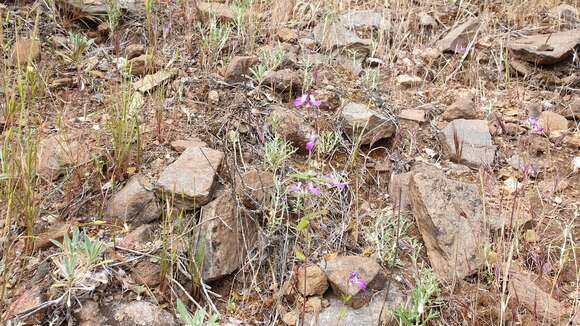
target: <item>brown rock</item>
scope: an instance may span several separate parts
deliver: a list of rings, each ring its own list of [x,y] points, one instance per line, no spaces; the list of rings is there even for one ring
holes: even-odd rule
[[[325,293],[328,288],[328,282],[327,277],[323,270],[319,266],[315,265],[310,265],[305,268],[303,267],[299,268],[296,277],[296,287],[299,292],[304,296],[321,296]]]
[[[462,96],[458,99],[450,106],[449,106],[441,116],[443,120],[448,121],[459,119],[472,119],[476,118],[477,112],[476,114],[475,104],[473,101],[473,97],[470,93]]]
[[[38,306],[46,301],[42,289],[38,286],[32,286],[31,288],[22,290],[19,296],[14,300],[11,303],[3,317],[5,321],[15,318],[20,314]],[[47,311],[42,309],[21,321],[25,324],[40,324],[44,321]]]
[[[79,326],[100,326],[105,324],[106,319],[103,315],[102,311],[101,311],[98,303],[92,300],[88,300],[83,302],[79,311],[76,312],[76,316],[79,322]]]
[[[483,203],[478,193],[477,186],[447,179],[442,172],[431,170],[425,170],[412,175],[410,181],[410,199],[413,214],[426,247],[428,256],[433,269],[441,281],[452,282],[456,280],[460,280],[476,271],[482,265],[483,261],[480,256],[488,242],[488,232],[484,225],[483,208]]]
[[[186,149],[177,160],[166,168],[161,174],[157,182],[156,191],[160,196],[175,201],[176,208],[191,209],[202,206],[211,201],[216,182],[217,172],[221,165],[224,155],[222,152],[207,148],[194,147]]]
[[[417,164],[408,172],[398,174],[392,173],[390,181],[388,187],[389,194],[396,211],[400,201],[400,207],[401,211],[406,211],[411,209],[410,205],[409,194],[409,186],[411,175],[418,172],[431,170],[438,171],[438,169],[434,166],[422,163]]]
[[[302,86],[302,77],[296,72],[289,69],[283,69],[278,71],[271,71],[267,73],[263,80],[263,84],[271,87],[275,90],[281,93],[285,93],[296,94],[301,92]]]
[[[38,158],[37,172],[39,176],[52,181],[65,174],[67,168],[79,166],[90,161],[90,155],[86,148],[86,144],[82,144],[75,136],[58,134],[50,136],[40,142],[37,152]]]
[[[269,118],[269,122],[273,125],[277,125],[275,132],[279,133],[281,136],[290,142],[299,150],[304,151],[305,145],[309,140],[309,136],[314,133],[314,131],[299,113],[299,111],[287,109],[287,108],[279,106],[272,106],[273,110]]]
[[[141,225],[124,236],[118,243],[119,247],[131,250],[141,251],[147,247],[147,243],[153,240],[153,226],[150,224]]]
[[[315,296],[313,297],[308,298],[305,304],[305,312],[315,313],[319,313],[322,309],[323,308],[322,304],[322,300],[321,297]]]
[[[15,66],[24,66],[30,61],[31,62],[38,61],[41,56],[41,52],[40,43],[38,40],[21,38],[22,39],[17,39],[14,45],[11,57],[12,64]]]
[[[519,271],[512,269],[509,274],[509,288],[512,300],[516,300],[521,305],[525,307],[530,312],[549,324],[559,324],[568,319],[564,306],[549,295],[533,282],[539,278],[530,273]]]
[[[133,268],[131,272],[132,278],[137,282],[146,286],[150,288],[157,286],[160,282],[160,266],[151,262],[147,260],[143,260],[136,264]]]
[[[452,159],[471,166],[492,165],[495,158],[496,147],[492,142],[491,136],[489,130],[488,122],[484,120],[471,120],[459,119],[451,122],[442,130],[442,134],[443,142]]]
[[[514,40],[506,45],[517,57],[523,60],[537,64],[545,65],[554,64],[565,60],[572,55],[574,48],[580,44],[580,29],[559,32],[548,34],[541,34],[529,36]]]
[[[276,35],[279,41],[292,43],[296,42],[299,36],[298,32],[296,30],[284,27],[281,28],[276,31]]]
[[[292,18],[292,15],[295,4],[295,0],[275,0],[272,4],[272,13],[269,20],[271,26],[279,26],[284,24]]]
[[[398,114],[399,118],[418,122],[424,122],[428,119],[426,119],[426,114],[425,110],[419,109],[404,109]]]
[[[573,149],[580,149],[580,133],[577,132],[566,136],[563,140],[564,144]]]
[[[134,226],[138,226],[144,224],[149,223],[160,217],[161,209],[156,197],[152,190],[153,186],[149,182],[143,175],[137,174],[130,178],[126,185],[109,200],[106,205],[104,215],[107,220],[119,219],[128,223]]]
[[[76,10],[78,15],[78,11],[79,11],[87,15],[94,16],[101,16],[106,15],[109,11],[109,3],[105,0],[85,0],[81,1],[77,0],[59,0],[59,2],[63,2],[69,5],[63,8],[68,9],[72,9]],[[144,10],[144,1],[134,0],[124,0],[119,2],[121,9],[134,13]]]
[[[246,259],[246,255],[247,249],[251,249],[256,241],[257,235],[255,224],[238,208],[234,199],[230,191],[222,191],[216,195],[216,199],[203,207],[202,213],[197,234],[200,240],[195,242],[200,244],[196,249],[199,254],[203,253],[204,261],[202,271],[202,279],[207,282],[219,279],[230,274],[239,268]]]
[[[340,297],[346,296],[350,296],[350,300],[348,301],[348,305],[356,309],[365,305],[370,301],[372,294],[372,290],[381,290],[385,283],[386,277],[380,265],[372,258],[357,256],[339,256],[326,262],[326,266],[325,271],[331,286],[335,294]],[[354,272],[358,273],[358,277],[367,283],[366,289],[362,290],[356,284],[352,284],[349,280],[350,275]]]
[[[180,153],[184,152],[187,148],[205,147],[208,145],[207,144],[198,138],[192,138],[194,139],[176,140],[171,142],[171,146],[176,152]]]
[[[298,44],[299,44],[301,48],[307,49],[313,51],[318,47],[318,43],[313,39],[309,38],[301,38],[298,40]]]
[[[314,98],[321,101],[321,106],[320,104],[319,109],[333,112],[337,110],[340,106],[340,98],[336,91],[332,89],[317,89],[312,92],[311,95]]]
[[[549,111],[545,111],[541,113],[538,123],[541,128],[544,128],[544,132],[548,134],[555,131],[564,130],[568,130],[568,122],[566,118],[556,113]]]
[[[259,62],[259,58],[256,56],[234,56],[228,64],[223,71],[223,75],[225,80],[230,81],[239,81],[243,80],[245,75],[249,75],[250,71],[250,68],[257,64]]]
[[[359,142],[364,145],[371,144],[381,139],[391,137],[395,132],[397,128],[394,119],[384,116],[370,109],[365,105],[360,103],[348,102],[343,108],[341,113],[344,121],[344,126],[345,130],[353,142]]]
[[[72,225],[67,223],[61,223],[56,225],[52,226],[47,230],[36,237],[34,241],[34,248],[38,250],[45,249],[53,245],[53,241],[62,242],[64,235],[68,233],[70,236],[72,228]]]
[[[126,47],[125,52],[126,59],[129,60],[145,54],[146,47],[142,44],[131,44]]]
[[[274,186],[274,175],[267,171],[262,171],[254,169],[240,175],[236,175],[235,192],[245,206],[251,209],[256,209],[262,206],[270,194]]]
[[[299,320],[299,314],[297,311],[293,310],[283,315],[282,320],[284,323],[285,324],[289,326],[295,326]]]
[[[235,14],[229,6],[225,4],[213,2],[201,2],[197,4],[198,10],[204,19],[208,19],[211,17],[216,17],[220,21],[226,23],[230,22],[234,22],[235,18]]]
[[[444,38],[438,41],[437,47],[441,52],[445,52],[464,53],[466,50],[480,24],[479,20],[476,18],[470,18],[465,22],[455,27],[448,32]]]
[[[128,61],[128,66],[130,71],[132,75],[139,76],[143,76],[157,72],[161,66],[158,60],[155,59],[153,55],[144,54],[133,58]]]

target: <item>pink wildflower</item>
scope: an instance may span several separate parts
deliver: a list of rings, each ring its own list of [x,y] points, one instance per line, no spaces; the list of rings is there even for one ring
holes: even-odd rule
[[[357,286],[358,288],[362,290],[366,289],[367,285],[367,284],[360,276],[358,272],[354,271],[349,274],[349,284]]]

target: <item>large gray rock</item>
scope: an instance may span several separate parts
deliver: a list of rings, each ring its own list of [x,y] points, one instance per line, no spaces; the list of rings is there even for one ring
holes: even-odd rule
[[[391,137],[395,132],[397,128],[395,122],[395,118],[389,118],[370,109],[365,105],[360,103],[348,102],[343,108],[341,113],[344,121],[345,132],[350,136],[353,142],[358,142],[360,137],[360,143],[364,145],[371,144],[381,139]]]
[[[526,61],[543,65],[554,64],[565,60],[571,57],[574,50],[580,43],[580,28],[572,30],[548,34],[542,34],[527,36],[513,41],[507,44],[508,49],[512,51],[514,55]]]
[[[495,159],[496,146],[492,144],[492,139],[489,130],[488,122],[485,120],[471,120],[459,119],[451,122],[442,130],[442,142],[450,154],[451,158],[467,165],[477,167],[483,165],[491,165]]]
[[[342,297],[346,296],[351,297],[347,304],[356,309],[361,307],[369,302],[373,293],[372,290],[381,290],[385,284],[386,276],[380,265],[373,258],[358,256],[338,256],[326,262],[325,271],[333,291],[338,297]],[[352,272],[357,273],[358,277],[366,283],[366,289],[361,289],[357,284],[353,284],[350,280],[350,276]]]
[[[323,309],[319,315],[309,313],[305,315],[305,325],[316,325],[316,321],[320,325],[338,325],[361,326],[376,326],[380,317],[385,325],[390,325],[390,322],[394,320],[393,315],[394,311],[406,301],[405,297],[400,288],[400,285],[393,281],[390,286],[389,293],[386,297],[385,303],[385,295],[386,289],[373,294],[368,304],[358,309],[345,305],[339,297],[332,296],[328,296],[329,306]]]
[[[157,182],[156,189],[160,196],[174,201],[176,208],[191,209],[203,206],[211,201],[216,183],[217,172],[224,157],[222,152],[208,148],[202,147],[192,147],[186,149],[177,160],[166,168],[161,174]]]
[[[255,225],[243,211],[239,209],[231,191],[222,191],[217,194],[216,199],[203,207],[198,230],[196,232],[198,246],[196,250],[203,258],[202,276],[203,280],[208,282],[219,279],[230,274],[239,268],[246,259],[246,248],[251,248],[254,244],[257,238],[257,230]]]
[[[129,179],[126,185],[109,200],[106,205],[104,215],[107,220],[118,219],[131,225],[136,226],[152,222],[158,218],[161,213],[161,209],[156,197],[152,189],[153,187],[143,175],[137,174]]]
[[[337,49],[347,49],[359,52],[364,55],[368,54],[370,51],[371,43],[371,39],[361,39],[353,30],[349,29],[348,22],[342,21],[341,19],[337,19],[336,21],[329,23],[322,21],[316,26],[314,27],[313,31],[314,39],[325,49],[329,51]],[[354,25],[352,18],[357,18],[352,16],[350,23]]]
[[[411,208],[427,250],[427,253],[433,269],[441,281],[453,282],[471,274],[481,267],[483,262],[481,254],[489,242],[488,234],[483,215],[484,207],[476,185],[447,179],[443,173],[435,170],[430,169],[415,173],[410,177],[410,194]]]

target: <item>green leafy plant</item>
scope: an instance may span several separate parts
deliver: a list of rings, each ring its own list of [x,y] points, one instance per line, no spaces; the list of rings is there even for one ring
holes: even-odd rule
[[[105,249],[104,243],[97,239],[93,239],[85,234],[81,234],[76,225],[72,230],[72,238],[65,232],[62,243],[52,240],[51,241],[62,251],[52,259],[57,267],[57,272],[58,278],[53,287],[65,289],[65,295],[67,298],[67,306],[71,306],[71,298],[80,291],[88,292],[94,290],[102,280],[102,276],[98,272],[98,268],[108,263],[102,259],[102,255]]]
[[[119,0],[106,0],[107,12],[107,23],[111,32],[114,33],[119,25],[122,15],[123,15],[121,6]]]
[[[373,223],[366,230],[365,237],[370,244],[374,246],[375,253],[380,260],[391,267],[399,266],[401,262],[398,257],[394,257],[397,253],[397,240],[400,241],[408,239],[407,235],[406,235],[409,225],[403,218],[399,224],[393,217],[392,209],[384,209],[377,213]]]
[[[233,29],[232,24],[220,24],[215,16],[216,15],[211,15],[206,27],[201,24],[198,24],[198,29],[201,35],[201,60],[204,67],[209,68],[213,68],[220,57],[223,50],[226,46]]]
[[[94,43],[94,39],[89,38],[83,34],[74,32],[69,32],[68,38],[66,42],[62,43],[62,45],[65,49],[65,51],[57,52],[63,59],[66,63],[73,64],[78,67],[82,58],[87,51],[91,48]]]
[[[192,315],[188,310],[181,300],[177,299],[176,307],[179,317],[183,323],[187,326],[219,326],[218,316],[214,315],[210,315],[203,309],[199,309]]]
[[[287,141],[280,136],[276,134],[273,139],[267,142],[264,147],[264,161],[267,167],[274,172],[281,168],[286,161],[290,158],[292,154],[296,152],[297,149],[295,148]]]

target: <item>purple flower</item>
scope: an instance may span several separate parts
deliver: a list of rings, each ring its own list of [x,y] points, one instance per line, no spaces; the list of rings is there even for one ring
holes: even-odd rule
[[[309,193],[318,196],[322,193],[321,189],[317,187],[311,182],[305,185],[304,186],[302,182],[296,182],[294,183],[288,187],[288,191],[293,192],[291,193],[305,194]]]
[[[296,193],[300,193],[303,192],[302,185],[302,183],[300,182],[296,182],[294,183],[288,187],[288,191]]]
[[[331,187],[341,190],[343,190],[346,188],[347,184],[346,182],[340,182],[337,176],[335,175],[329,175],[325,178],[327,179],[326,184]]]
[[[301,96],[297,98],[293,101],[294,106],[298,108],[303,106],[308,107],[317,107],[317,108],[321,105],[321,101],[320,100],[316,100],[313,96],[307,93],[306,93]]]
[[[307,185],[307,192],[308,192],[317,196],[321,195],[321,191],[320,188],[316,187],[312,182],[309,182]]]
[[[300,107],[308,103],[309,95],[310,94],[303,94],[303,95],[295,99],[293,103],[295,107]]]
[[[537,118],[533,117],[530,117],[524,121],[524,123],[530,126],[532,132],[535,133],[542,133],[544,132],[544,128],[540,127],[539,123]]]
[[[358,288],[362,290],[366,289],[367,285],[365,281],[361,278],[360,277],[358,272],[354,271],[349,274],[349,284],[357,286]]]
[[[309,153],[310,154],[311,154],[316,142],[317,137],[314,133],[309,136],[309,140],[306,144],[306,148]]]

